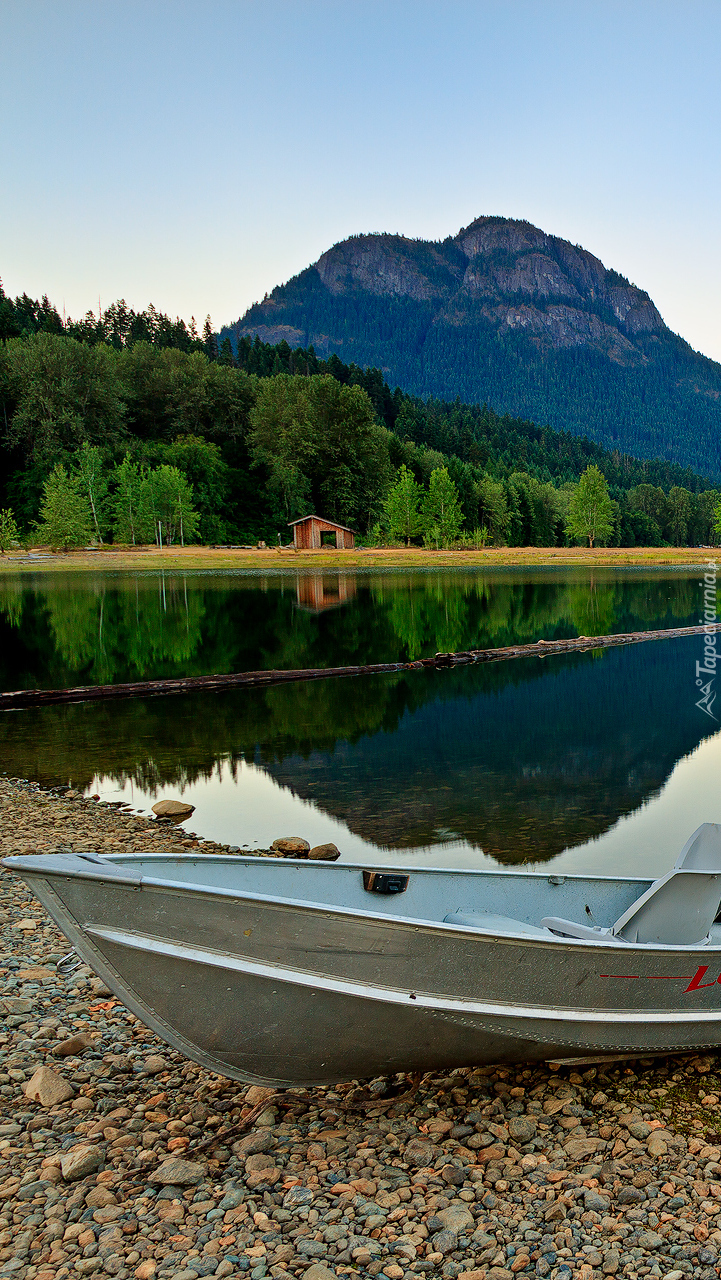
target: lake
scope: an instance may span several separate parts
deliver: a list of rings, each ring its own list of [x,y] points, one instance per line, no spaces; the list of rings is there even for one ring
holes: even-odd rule
[[[721,821],[721,743],[717,721],[696,706],[695,661],[703,656],[701,636],[610,650],[531,658],[483,666],[309,682],[286,686],[6,712],[0,719],[0,770],[49,785],[63,783],[146,810],[161,796],[181,796],[197,807],[188,825],[201,836],[249,848],[266,847],[276,836],[298,834],[315,843],[333,839],[347,860],[400,865],[527,866],[554,864],[556,870],[652,875],[669,868],[689,834],[702,821]],[[442,651],[697,624],[703,600],[702,574],[697,570],[484,569],[435,571],[377,570],[342,573],[170,573],[24,574],[0,579],[0,678],[3,690],[124,681],[260,669],[321,667],[408,660]]]

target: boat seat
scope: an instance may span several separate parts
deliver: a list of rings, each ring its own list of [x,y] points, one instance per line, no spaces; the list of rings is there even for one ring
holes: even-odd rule
[[[674,868],[668,875],[660,878],[626,910],[610,928],[595,927],[553,917],[545,917],[540,923],[559,936],[599,941],[686,946],[706,943],[718,911],[721,894],[721,869],[716,873],[699,870]]]
[[[675,864],[675,870],[690,870],[711,872],[716,871],[721,872],[721,824],[713,823],[702,823],[691,836],[685,845]]]
[[[466,909],[460,909],[445,916],[444,923],[460,925],[470,928],[504,934],[520,934],[548,939],[549,935],[548,929],[532,925],[527,922],[480,910]]]

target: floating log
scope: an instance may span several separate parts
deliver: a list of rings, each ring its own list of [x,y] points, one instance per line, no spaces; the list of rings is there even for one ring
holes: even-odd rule
[[[529,657],[544,657],[565,653],[587,651],[653,641],[702,635],[708,632],[721,630],[721,622],[709,625],[549,641],[506,647],[443,653],[413,661],[315,669],[269,670],[55,689],[31,689],[0,693],[0,711],[47,705],[101,700],[174,695],[198,691],[210,692],[240,687],[263,687],[286,683],[335,678],[394,673],[422,669],[435,669]]]

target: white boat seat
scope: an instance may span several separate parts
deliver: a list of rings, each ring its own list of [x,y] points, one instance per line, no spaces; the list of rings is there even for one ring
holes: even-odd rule
[[[564,937],[633,943],[683,946],[706,943],[718,911],[721,894],[721,869],[716,873],[698,870],[674,868],[668,875],[659,879],[624,912],[610,928],[595,927],[553,917],[543,918],[541,925]],[[693,854],[692,841],[684,848]]]
[[[690,870],[711,872],[716,871],[721,872],[721,824],[713,823],[704,823],[699,826],[686,843],[675,865],[676,870]]]
[[[504,934],[520,934],[548,939],[549,933],[547,929],[533,925],[523,921],[480,910],[466,909],[460,909],[445,916],[444,923],[452,924]]]

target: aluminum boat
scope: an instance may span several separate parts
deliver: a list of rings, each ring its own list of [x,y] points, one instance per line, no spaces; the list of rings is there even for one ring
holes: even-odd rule
[[[713,1048],[721,1042],[721,824],[704,824],[690,838],[671,872],[655,880],[535,872],[376,868],[249,856],[49,854],[5,858],[4,866],[21,875],[80,955],[129,1009],[170,1045],[214,1072],[247,1082],[287,1085],[327,1083],[396,1072],[596,1054],[640,1054]]]

